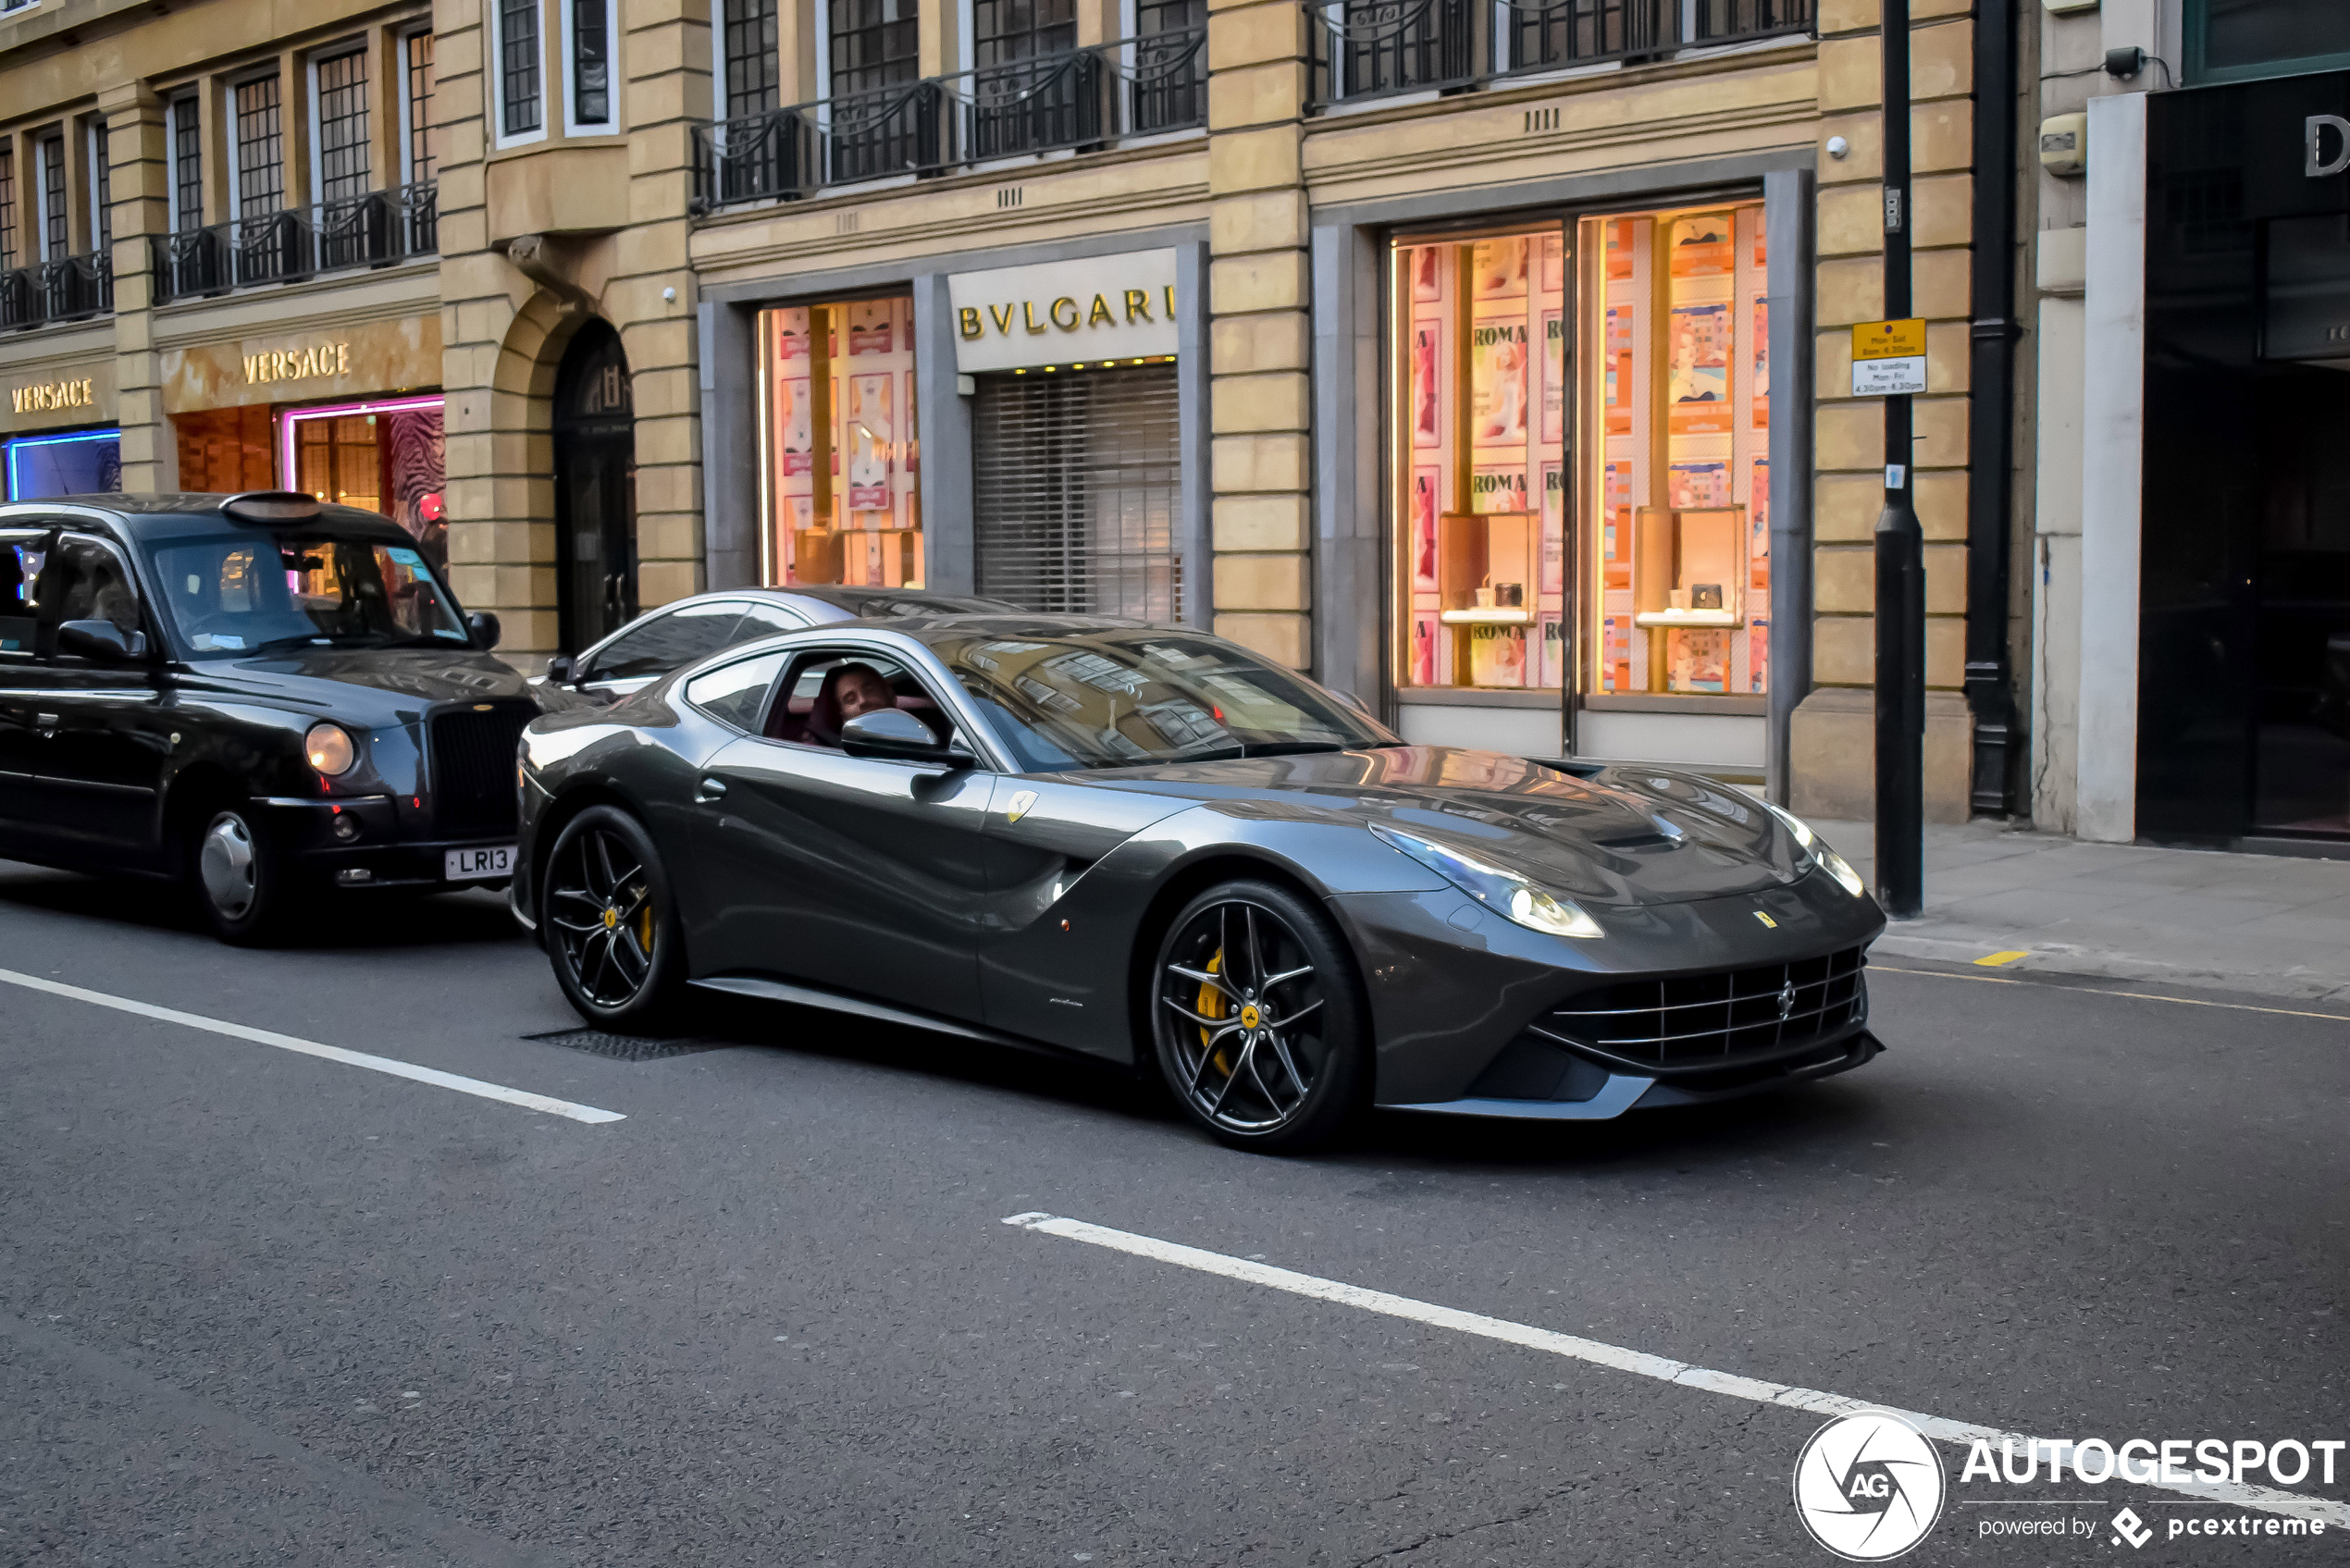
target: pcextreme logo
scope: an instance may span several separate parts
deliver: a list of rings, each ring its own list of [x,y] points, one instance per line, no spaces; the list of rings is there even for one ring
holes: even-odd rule
[[[1793,1493],[1799,1514],[1811,1535],[1827,1550],[1850,1562],[1886,1562],[1911,1550],[1931,1531],[1944,1505],[1947,1477],[1932,1442],[1899,1414],[1872,1408],[1839,1416],[1822,1426],[1806,1444],[1796,1463]]]

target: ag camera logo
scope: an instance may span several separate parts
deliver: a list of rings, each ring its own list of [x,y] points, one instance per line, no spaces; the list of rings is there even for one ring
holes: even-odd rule
[[[1886,1410],[1865,1409],[1842,1415],[1824,1425],[1807,1442],[1797,1463],[1793,1491],[1799,1515],[1813,1538],[1833,1554],[1851,1562],[1876,1562],[1899,1557],[1917,1545],[1931,1531],[1944,1505],[1947,1477],[1932,1442],[1904,1417]]]

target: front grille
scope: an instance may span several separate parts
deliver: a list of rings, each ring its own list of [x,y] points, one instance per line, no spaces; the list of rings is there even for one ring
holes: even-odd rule
[[[1809,959],[1702,975],[1624,982],[1576,995],[1530,1025],[1533,1031],[1623,1065],[1661,1072],[1702,1070],[1784,1055],[1822,1041],[1866,1019],[1863,949],[1856,947]]]
[[[428,721],[427,746],[431,784],[431,807],[436,832],[444,837],[512,836],[518,828],[515,762],[520,735],[538,711],[533,704],[454,708],[434,713]]]

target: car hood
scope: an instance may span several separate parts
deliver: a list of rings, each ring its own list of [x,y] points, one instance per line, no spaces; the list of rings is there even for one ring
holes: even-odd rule
[[[1204,802],[1234,815],[1388,827],[1437,842],[1527,876],[1548,888],[1598,904],[1669,902],[1740,894],[1791,882],[1804,871],[1800,848],[1756,798],[1731,786],[1676,770],[1538,761],[1486,750],[1413,746],[1352,751],[1177,764],[1070,776],[1099,787],[1156,793]]]
[[[190,667],[197,683],[280,698],[367,722],[413,722],[427,708],[448,702],[540,698],[522,674],[489,653],[471,648],[317,648],[231,661],[206,661]]]

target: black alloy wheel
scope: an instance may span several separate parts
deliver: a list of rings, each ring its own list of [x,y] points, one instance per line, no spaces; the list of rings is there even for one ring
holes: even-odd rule
[[[287,882],[282,855],[256,823],[254,814],[241,802],[197,811],[190,816],[184,879],[206,924],[221,941],[239,945],[264,945],[278,940],[285,931],[297,900]]]
[[[1355,1115],[1367,1095],[1368,1044],[1353,957],[1327,915],[1287,889],[1269,883],[1244,880],[1209,889],[1182,908],[1162,940],[1153,973],[1153,1031],[1161,1074],[1189,1117],[1231,1146],[1268,1152],[1296,1152],[1330,1139]]]
[[[667,881],[650,836],[634,817],[615,807],[589,807],[565,825],[550,858],[538,907],[555,974],[572,1005],[593,1024],[626,1031],[649,1031],[657,1029],[675,1001],[685,972],[683,945]]]

